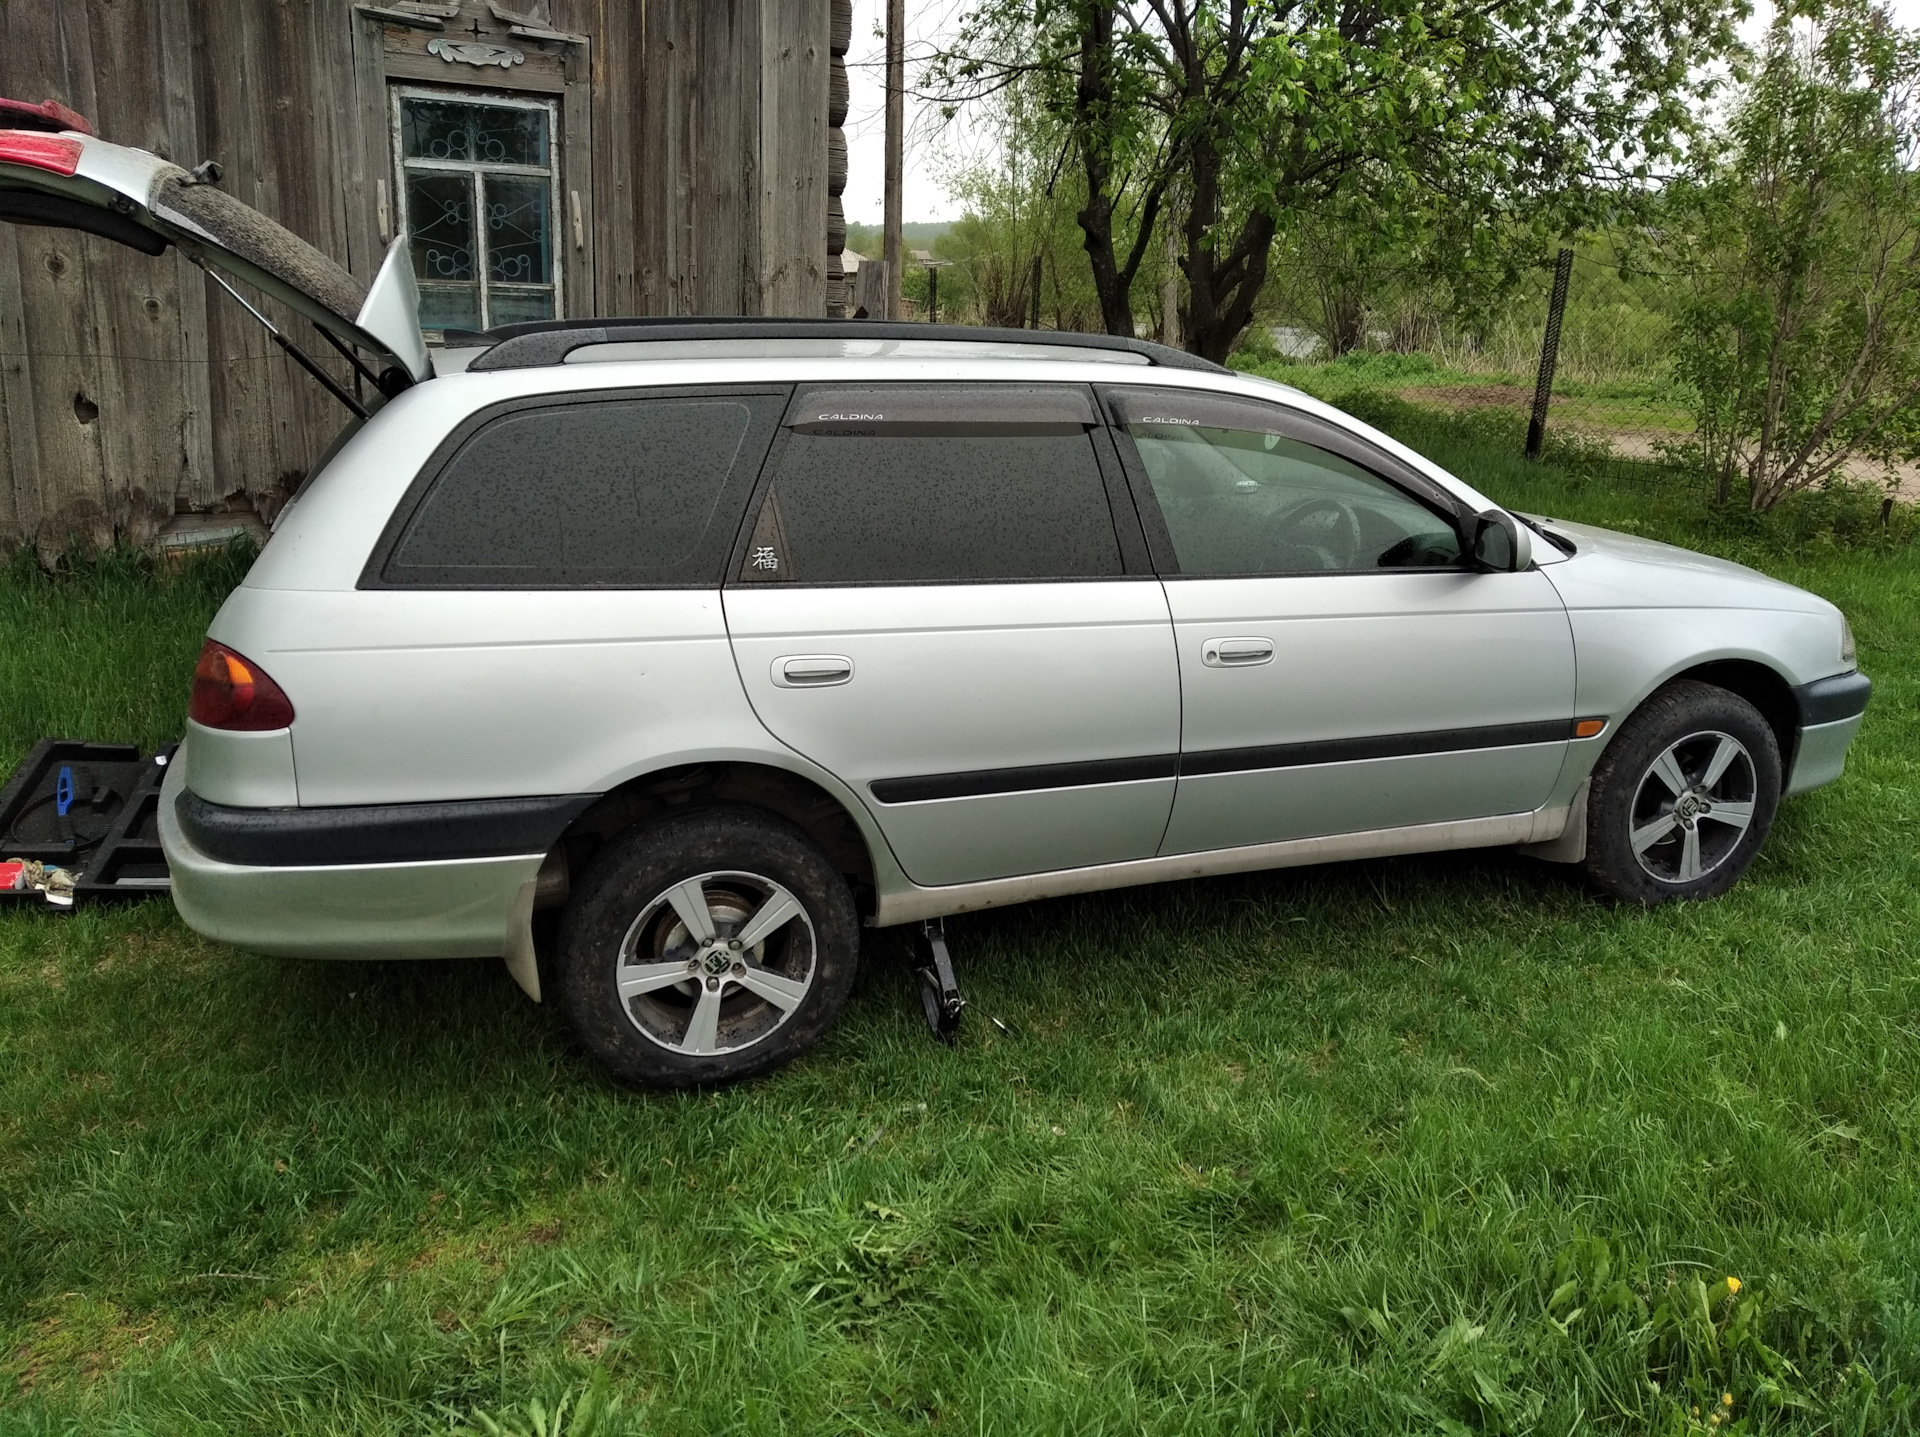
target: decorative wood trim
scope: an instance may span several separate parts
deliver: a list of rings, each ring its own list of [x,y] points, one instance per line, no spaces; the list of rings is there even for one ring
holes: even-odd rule
[[[525,63],[526,53],[515,47],[478,42],[463,42],[440,37],[427,41],[426,52],[448,63],[460,63],[480,68],[495,67],[506,69]]]
[[[553,29],[550,24],[534,14],[517,12],[493,0],[488,0],[487,8],[495,19],[508,25],[510,34],[523,38],[535,39],[559,43],[584,45],[588,43],[588,36],[563,32]]]
[[[527,55],[525,63],[506,68],[493,67],[479,68],[451,65],[438,57],[389,47],[384,55],[384,69],[388,80],[418,81],[430,84],[509,91],[524,91],[548,95],[563,94],[567,84],[565,66],[559,57],[545,54]]]
[[[386,6],[362,3],[354,6],[355,13],[362,17],[384,23],[435,31],[444,30],[444,20],[438,16]],[[457,6],[449,8],[457,12]]]

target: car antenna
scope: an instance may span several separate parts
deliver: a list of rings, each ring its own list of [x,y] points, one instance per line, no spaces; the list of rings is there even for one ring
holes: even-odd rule
[[[276,343],[297,363],[361,420],[369,419],[371,413],[355,396],[325,371],[308,355],[282,333],[267,316],[252,304],[222,276],[195,258],[194,262],[263,326]]]

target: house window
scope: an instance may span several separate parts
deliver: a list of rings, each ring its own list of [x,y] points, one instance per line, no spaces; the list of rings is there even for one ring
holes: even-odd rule
[[[400,89],[394,93],[400,172],[400,219],[408,235],[421,297],[421,322],[424,330],[483,329],[510,323],[554,318],[562,312],[556,239],[557,115],[551,102]]]

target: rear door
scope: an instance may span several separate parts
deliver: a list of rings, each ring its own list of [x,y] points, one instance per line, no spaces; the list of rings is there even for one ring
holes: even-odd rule
[[[739,673],[759,717],[776,736],[859,791],[914,882],[937,885],[1146,857],[1158,849],[1172,802],[1179,727],[1178,677],[1167,610],[1110,445],[1083,387],[1049,385],[905,384],[805,389],[796,395],[724,601]]]
[[[1178,646],[1184,705],[1181,778],[1164,851],[1174,853],[1528,812],[1545,802],[1563,764],[1573,717],[1574,656],[1570,627],[1557,593],[1541,572],[1484,573],[1463,562],[1452,497],[1358,436],[1281,406],[1200,392],[1126,388],[1110,394],[1166,588]]]

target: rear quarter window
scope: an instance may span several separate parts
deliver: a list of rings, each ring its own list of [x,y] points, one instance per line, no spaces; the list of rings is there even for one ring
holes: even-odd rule
[[[676,587],[716,585],[752,482],[785,402],[784,395],[702,395],[578,402],[521,408],[486,419],[445,458],[377,557],[377,587]]]

